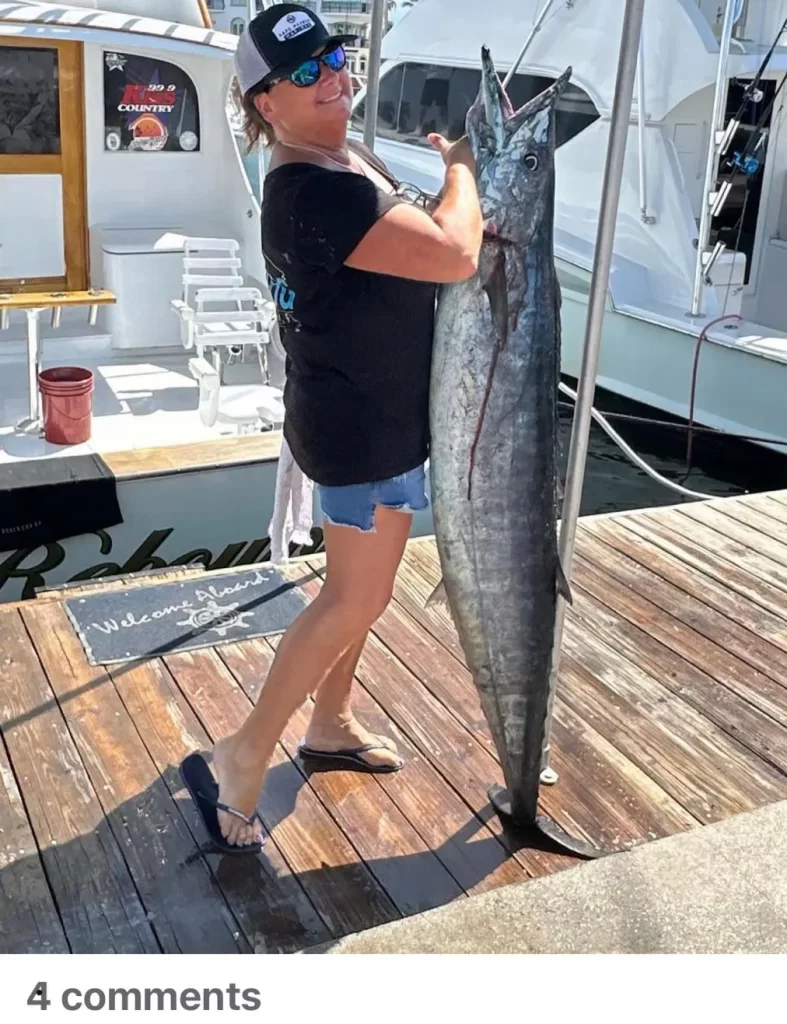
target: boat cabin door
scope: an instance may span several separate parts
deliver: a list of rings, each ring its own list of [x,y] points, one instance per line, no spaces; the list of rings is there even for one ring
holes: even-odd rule
[[[0,240],[0,292],[80,290],[88,288],[83,73],[83,43],[76,42],[0,38]]]

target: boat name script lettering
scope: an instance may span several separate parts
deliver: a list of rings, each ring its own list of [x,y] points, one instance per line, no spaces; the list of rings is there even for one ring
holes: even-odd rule
[[[151,571],[190,566],[207,570],[223,569],[269,561],[270,542],[268,537],[230,543],[217,555],[206,547],[191,549],[171,560],[166,560],[156,553],[174,532],[173,528],[152,531],[125,562],[102,561],[87,566],[69,577],[65,582],[74,583],[113,576],[129,575]],[[53,542],[46,545],[15,550],[0,560],[0,600],[4,599],[3,588],[15,582],[22,582],[21,599],[33,599],[36,595],[36,591],[47,586],[48,578],[66,561],[67,553],[62,543]],[[99,543],[100,554],[105,557],[111,554],[115,542],[107,531],[98,531],[95,535]],[[202,592],[214,599],[227,596],[242,589],[242,584],[236,584],[234,588],[208,587]],[[316,544],[310,548],[295,548],[292,553],[311,553],[322,548],[322,536],[316,530]]]

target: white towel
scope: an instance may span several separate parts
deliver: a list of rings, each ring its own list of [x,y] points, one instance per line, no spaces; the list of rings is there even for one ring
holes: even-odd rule
[[[311,531],[313,526],[313,483],[302,471],[295,461],[286,441],[283,437],[278,464],[273,515],[269,527],[271,550],[271,563],[284,564],[289,561],[289,543],[308,545],[312,543]]]

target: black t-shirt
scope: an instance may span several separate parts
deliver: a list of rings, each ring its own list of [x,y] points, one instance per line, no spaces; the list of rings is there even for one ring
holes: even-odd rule
[[[402,200],[386,193],[361,174],[329,170],[306,163],[291,163],[277,167],[265,177],[262,210],[262,239],[269,286],[277,308],[282,344],[287,354],[284,435],[300,468],[312,480],[327,487],[386,480],[418,466],[428,457],[428,405],[436,290],[433,284],[356,270],[345,266],[345,261],[379,217]],[[354,149],[393,183],[389,170],[363,146]]]

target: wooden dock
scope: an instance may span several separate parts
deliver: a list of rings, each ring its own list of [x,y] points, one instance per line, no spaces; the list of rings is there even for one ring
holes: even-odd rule
[[[357,713],[373,730],[394,735],[408,762],[399,775],[320,774],[309,777],[296,756],[308,709],[297,713],[277,750],[259,809],[272,836],[260,857],[230,858],[196,852],[206,836],[178,775],[179,760],[236,728],[251,708],[276,646],[260,639],[106,668],[91,668],[57,593],[0,610],[0,952],[292,952],[491,889],[576,866],[576,861],[513,845],[489,807],[485,789],[502,775],[449,617],[423,608],[440,572],[432,541],[411,542],[390,609],[378,623],[358,671]],[[558,785],[542,789],[543,808],[565,827],[598,845],[622,850],[787,798],[787,492],[585,519],[580,523],[553,736]],[[309,571],[320,562],[293,565],[311,596],[321,584]]]

